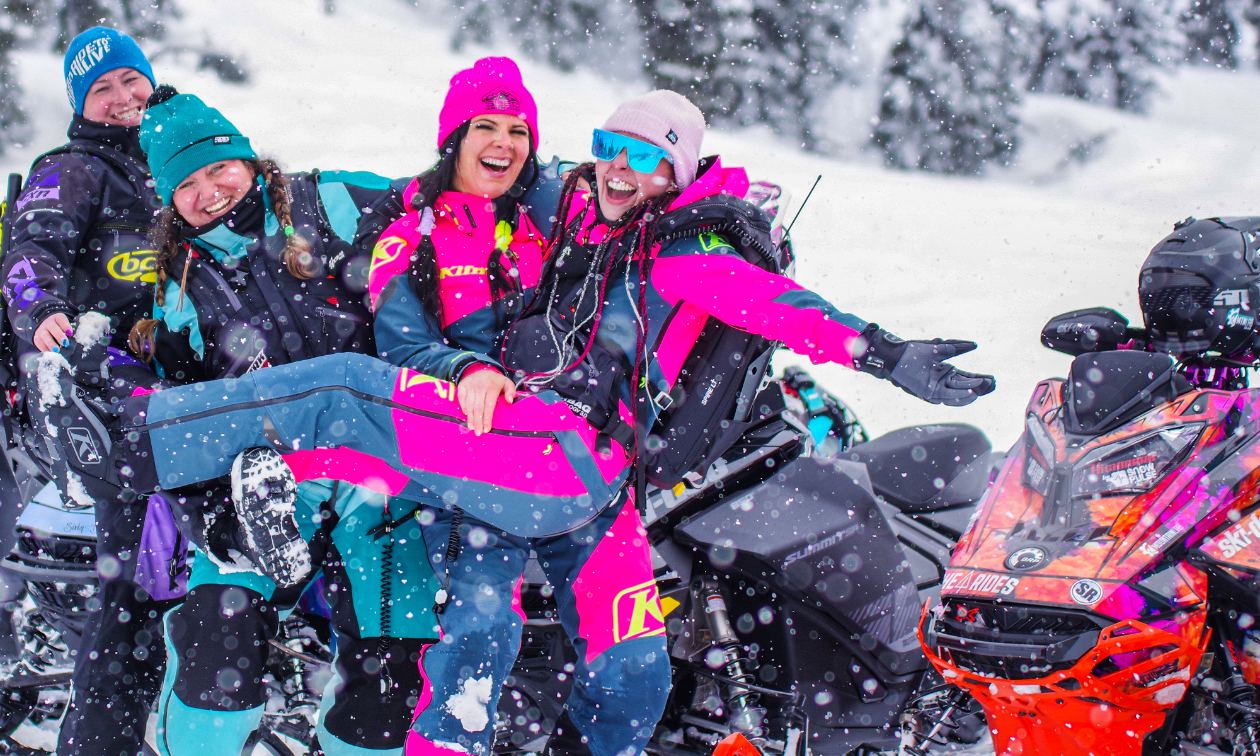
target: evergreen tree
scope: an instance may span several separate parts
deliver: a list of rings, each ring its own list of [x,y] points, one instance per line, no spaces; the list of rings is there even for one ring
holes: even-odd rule
[[[20,143],[29,136],[26,115],[21,106],[22,91],[17,79],[10,51],[19,45],[36,44],[51,37],[54,52],[64,52],[75,35],[98,24],[117,28],[139,38],[159,38],[165,34],[164,19],[177,13],[170,0],[8,0],[0,6],[0,155],[8,145]]]
[[[21,143],[31,135],[25,114],[20,105],[22,90],[18,82],[10,52],[14,46],[17,38],[13,31],[0,27],[0,154],[4,153],[7,146]]]
[[[1248,24],[1252,25],[1260,33],[1260,0],[1238,0],[1240,8],[1239,12],[1243,21]],[[1257,64],[1260,65],[1260,39],[1258,39],[1257,46]]]
[[[1239,41],[1239,31],[1232,14],[1229,0],[1189,0],[1189,6],[1181,13],[1181,28],[1186,37],[1187,60],[1193,64],[1208,65],[1234,69],[1237,65],[1235,47]]]
[[[1009,52],[1008,35],[1000,10],[975,0],[926,0],[907,18],[902,37],[891,50],[883,78],[884,91],[872,140],[883,152],[887,166],[956,174],[980,174],[989,163],[1005,164],[1017,148],[1018,98],[1008,68],[998,68]]]
[[[63,52],[77,34],[94,26],[107,26],[121,30],[139,39],[160,39],[165,33],[164,19],[178,13],[170,0],[9,0],[2,6],[4,13],[20,24],[24,24],[38,33],[46,29],[55,29],[53,47],[56,52]]]
[[[1184,36],[1179,29],[1175,0],[1040,0],[1039,46],[1028,72],[1028,88],[1032,91],[1063,94],[1089,101],[1109,104],[1116,108],[1142,112],[1145,108],[1147,95],[1156,87],[1154,71],[1175,64],[1183,58]]]
[[[621,3],[595,0],[455,0],[454,6],[460,15],[452,43],[457,51],[469,43],[490,44],[497,34],[502,34],[519,46],[526,55],[542,60],[563,71],[574,70],[585,61],[592,68],[612,67],[615,72],[627,63],[619,63],[627,51],[620,33],[624,27],[634,28],[634,21],[624,24],[618,21],[628,12],[632,15],[634,11]],[[600,50],[617,46],[621,58],[612,58],[599,54]]]
[[[826,149],[817,134],[821,103],[835,86],[850,77],[851,23],[865,5],[865,0],[637,0],[647,54],[645,68],[657,87],[683,92],[703,110],[711,122],[738,124],[767,123],[777,132],[798,138],[807,149]]]

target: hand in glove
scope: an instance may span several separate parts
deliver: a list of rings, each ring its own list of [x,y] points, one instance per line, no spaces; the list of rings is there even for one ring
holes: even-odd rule
[[[943,361],[976,349],[975,342],[956,340],[904,341],[870,323],[862,333],[867,345],[865,351],[855,356],[855,368],[890,381],[907,392],[928,402],[953,406],[963,406],[994,390],[997,381],[991,376],[961,371]]]

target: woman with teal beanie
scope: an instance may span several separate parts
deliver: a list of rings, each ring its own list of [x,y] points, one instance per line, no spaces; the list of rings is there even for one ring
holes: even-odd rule
[[[349,485],[313,479],[268,500],[249,494],[248,480],[285,461],[269,448],[243,454],[228,485],[173,491],[181,527],[197,546],[186,602],[166,615],[164,625],[170,662],[159,698],[157,744],[163,756],[236,756],[261,719],[265,705],[262,666],[282,608],[293,603],[321,567],[338,647],[337,673],[325,689],[317,736],[327,756],[400,755],[415,701],[422,691],[416,659],[424,644],[433,642],[432,574],[417,520],[406,516],[417,505]],[[141,133],[163,206],[153,238],[157,253],[154,318],[139,322],[131,334],[132,349],[174,383],[239,377],[260,368],[345,351],[375,354],[365,296],[368,255],[375,241],[368,207],[388,194],[391,182],[372,173],[314,172],[285,175],[273,161],[258,157],[249,141],[223,114],[198,99],[163,87],[152,97]]]

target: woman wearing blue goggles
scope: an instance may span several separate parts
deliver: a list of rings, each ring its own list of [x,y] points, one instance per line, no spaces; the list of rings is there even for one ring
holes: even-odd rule
[[[629,135],[595,128],[592,143],[592,153],[596,160],[596,172],[600,209],[606,220],[614,221],[644,201],[661,195],[675,187],[674,179],[673,158],[666,150]],[[626,158],[624,162],[618,159],[624,153]]]

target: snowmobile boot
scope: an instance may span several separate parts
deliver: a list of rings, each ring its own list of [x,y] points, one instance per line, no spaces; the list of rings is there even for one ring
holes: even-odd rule
[[[116,423],[116,417],[75,382],[71,365],[61,353],[45,352],[37,356],[35,369],[27,374],[28,413],[33,424],[28,439],[34,441],[59,488],[67,505],[71,507],[90,507],[99,499],[115,497],[121,492],[121,485],[114,445],[109,428]]]
[[[243,542],[247,550],[246,555],[263,574],[270,578],[281,588],[295,585],[308,575],[312,567],[308,545],[300,535],[296,519],[297,484],[292,472],[280,454],[271,448],[259,447],[244,451],[234,460],[231,474],[232,496]]]
[[[102,392],[108,387],[110,376],[110,359],[108,347],[112,330],[109,318],[97,312],[85,312],[77,318],[72,330],[73,336],[68,346],[61,350],[72,368],[76,383],[86,389]]]

